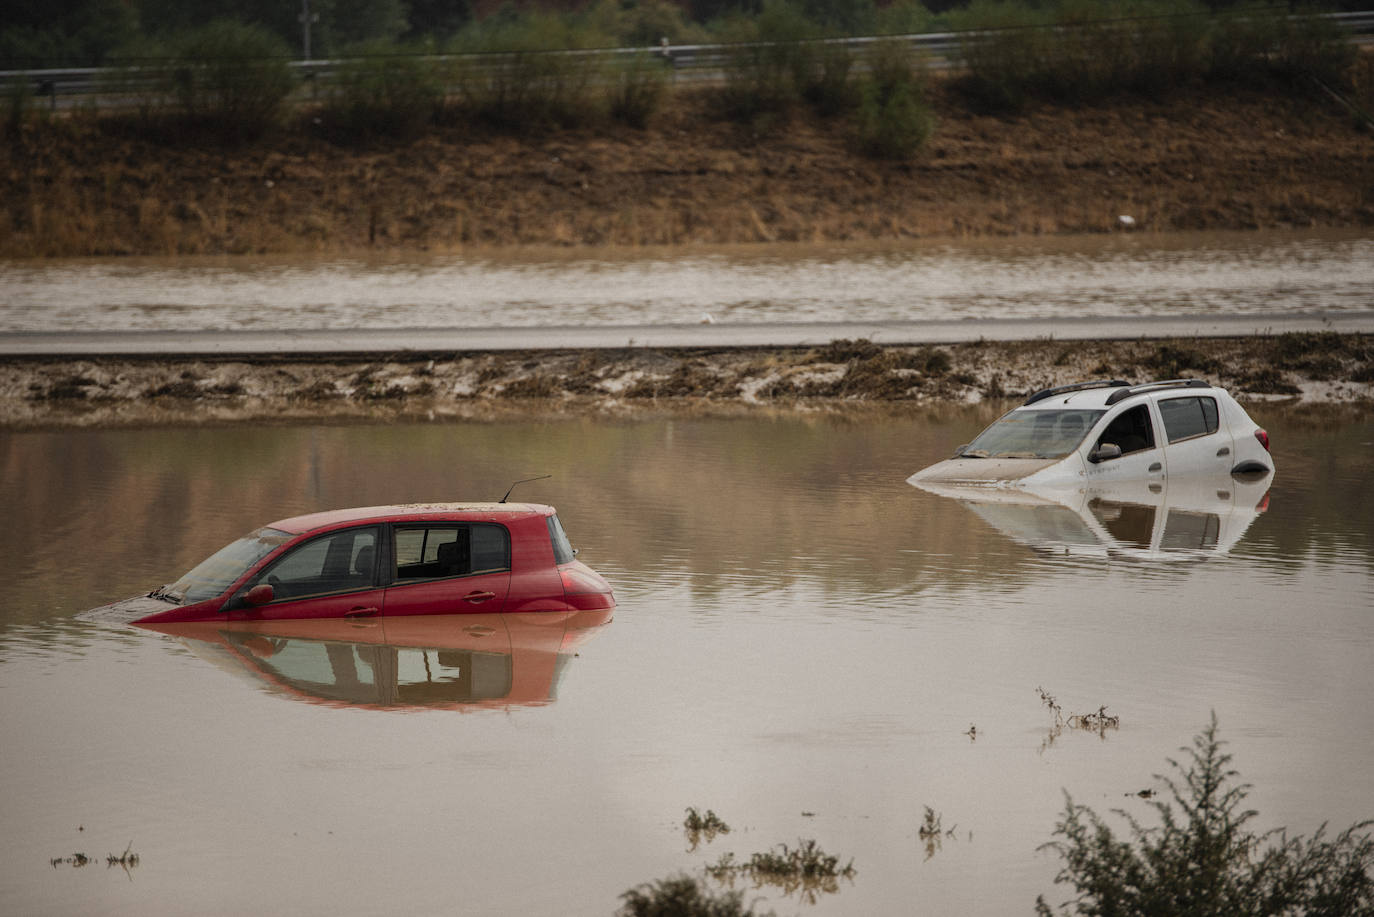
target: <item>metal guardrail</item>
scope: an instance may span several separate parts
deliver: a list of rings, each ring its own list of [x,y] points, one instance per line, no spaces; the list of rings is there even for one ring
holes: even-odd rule
[[[130,93],[150,86],[166,68],[150,66],[143,68],[82,67],[29,70],[0,70],[0,86],[27,79],[33,97],[49,100],[54,109],[60,104],[70,105],[81,98],[114,93]],[[675,80],[705,81],[719,74],[744,44],[692,44],[543,53],[597,57],[609,61],[644,56],[660,59],[672,68]],[[958,60],[961,44],[973,33],[956,31],[889,36],[874,36],[819,40],[821,44],[839,45],[857,51],[880,41],[905,41],[934,67],[948,67]],[[328,85],[351,61],[347,58],[328,60],[291,61],[289,65],[305,85]],[[1362,45],[1374,42],[1374,10],[1324,14],[1344,28],[1352,41]],[[468,55],[434,55],[431,59],[475,62],[493,67],[511,59],[512,54],[488,52]],[[140,70],[148,75],[140,79]]]

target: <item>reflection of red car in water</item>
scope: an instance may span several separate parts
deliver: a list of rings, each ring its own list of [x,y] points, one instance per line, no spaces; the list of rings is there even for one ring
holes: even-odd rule
[[[615,604],[611,588],[601,576],[577,559],[554,509],[542,504],[422,504],[358,508],[311,514],[278,521],[228,545],[174,583],[106,608],[138,623],[374,617],[611,609]]]
[[[611,619],[612,609],[506,614],[438,615],[348,620],[207,622],[139,625],[183,640],[194,653],[236,674],[247,674],[274,693],[313,703],[374,709],[436,709],[469,710],[543,705],[555,701],[557,685],[574,650]]]

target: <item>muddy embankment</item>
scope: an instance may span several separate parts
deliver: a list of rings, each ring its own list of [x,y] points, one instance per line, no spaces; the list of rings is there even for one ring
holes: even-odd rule
[[[1317,91],[1216,87],[1160,101],[1129,97],[1075,110],[1044,105],[1006,118],[974,114],[956,90],[938,81],[931,92],[939,123],[929,144],[911,162],[877,162],[853,150],[845,122],[799,114],[763,133],[714,117],[702,91],[676,90],[646,131],[610,125],[515,138],[450,127],[406,143],[339,144],[302,125],[241,146],[143,140],[108,117],[81,116],[29,123],[0,147],[0,257],[272,252],[447,251],[523,245],[612,246],[914,239],[1045,233],[1374,226],[1374,139],[1348,111]]]
[[[1142,381],[1190,376],[1221,383],[1244,401],[1281,400],[1301,405],[1344,405],[1365,413],[1374,401],[1374,336],[1329,333],[1186,340],[980,342],[926,346],[879,346],[866,341],[840,340],[819,348],[557,350],[268,359],[11,359],[0,362],[0,428],[326,421],[477,420],[582,414],[630,416],[661,411],[723,413],[765,410],[850,411],[876,406],[898,408],[1010,399],[1044,387],[1099,377]]]

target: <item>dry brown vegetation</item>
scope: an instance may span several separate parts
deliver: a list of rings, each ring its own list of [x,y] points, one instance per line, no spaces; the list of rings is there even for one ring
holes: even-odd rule
[[[1090,378],[1153,379],[1196,376],[1220,383],[1243,399],[1282,398],[1317,403],[1367,403],[1374,398],[1374,337],[1329,333],[1217,339],[991,342],[930,346],[880,346],[864,340],[839,340],[821,348],[644,349],[381,355],[353,358],[183,359],[8,360],[0,363],[0,427],[81,426],[317,419],[489,418],[527,412],[636,414],[663,409],[715,412],[751,411],[766,407],[800,410],[848,409],[859,404],[929,404],[992,401],[1020,397],[1037,389]]]
[[[451,128],[405,143],[334,145],[308,124],[238,147],[142,139],[110,117],[81,116],[25,123],[0,150],[0,257],[387,250],[439,250],[522,245],[617,246],[884,239],[1113,231],[1127,214],[1138,231],[1374,225],[1374,143],[1351,114],[1324,96],[1229,88],[1153,102],[1132,97],[1078,110],[1044,106],[1007,118],[975,115],[944,85],[933,90],[939,128],[919,157],[909,162],[875,162],[854,150],[840,122],[800,113],[763,135],[713,118],[702,96],[680,90],[646,131],[611,126],[519,138]]]

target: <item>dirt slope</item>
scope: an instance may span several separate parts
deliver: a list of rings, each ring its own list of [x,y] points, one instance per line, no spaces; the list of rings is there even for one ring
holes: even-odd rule
[[[135,254],[442,250],[509,245],[625,245],[955,237],[996,234],[1121,231],[1123,214],[1141,231],[1309,226],[1374,226],[1374,138],[1329,100],[1231,89],[1156,103],[1133,98],[1075,112],[1046,106],[1009,119],[972,115],[958,98],[941,89],[938,130],[925,152],[909,163],[875,162],[852,151],[845,122],[800,117],[764,135],[709,117],[702,97],[678,93],[648,131],[617,127],[518,139],[451,130],[405,144],[341,146],[301,129],[237,148],[157,144],[123,137],[82,118],[30,126],[0,150],[0,257]]]

